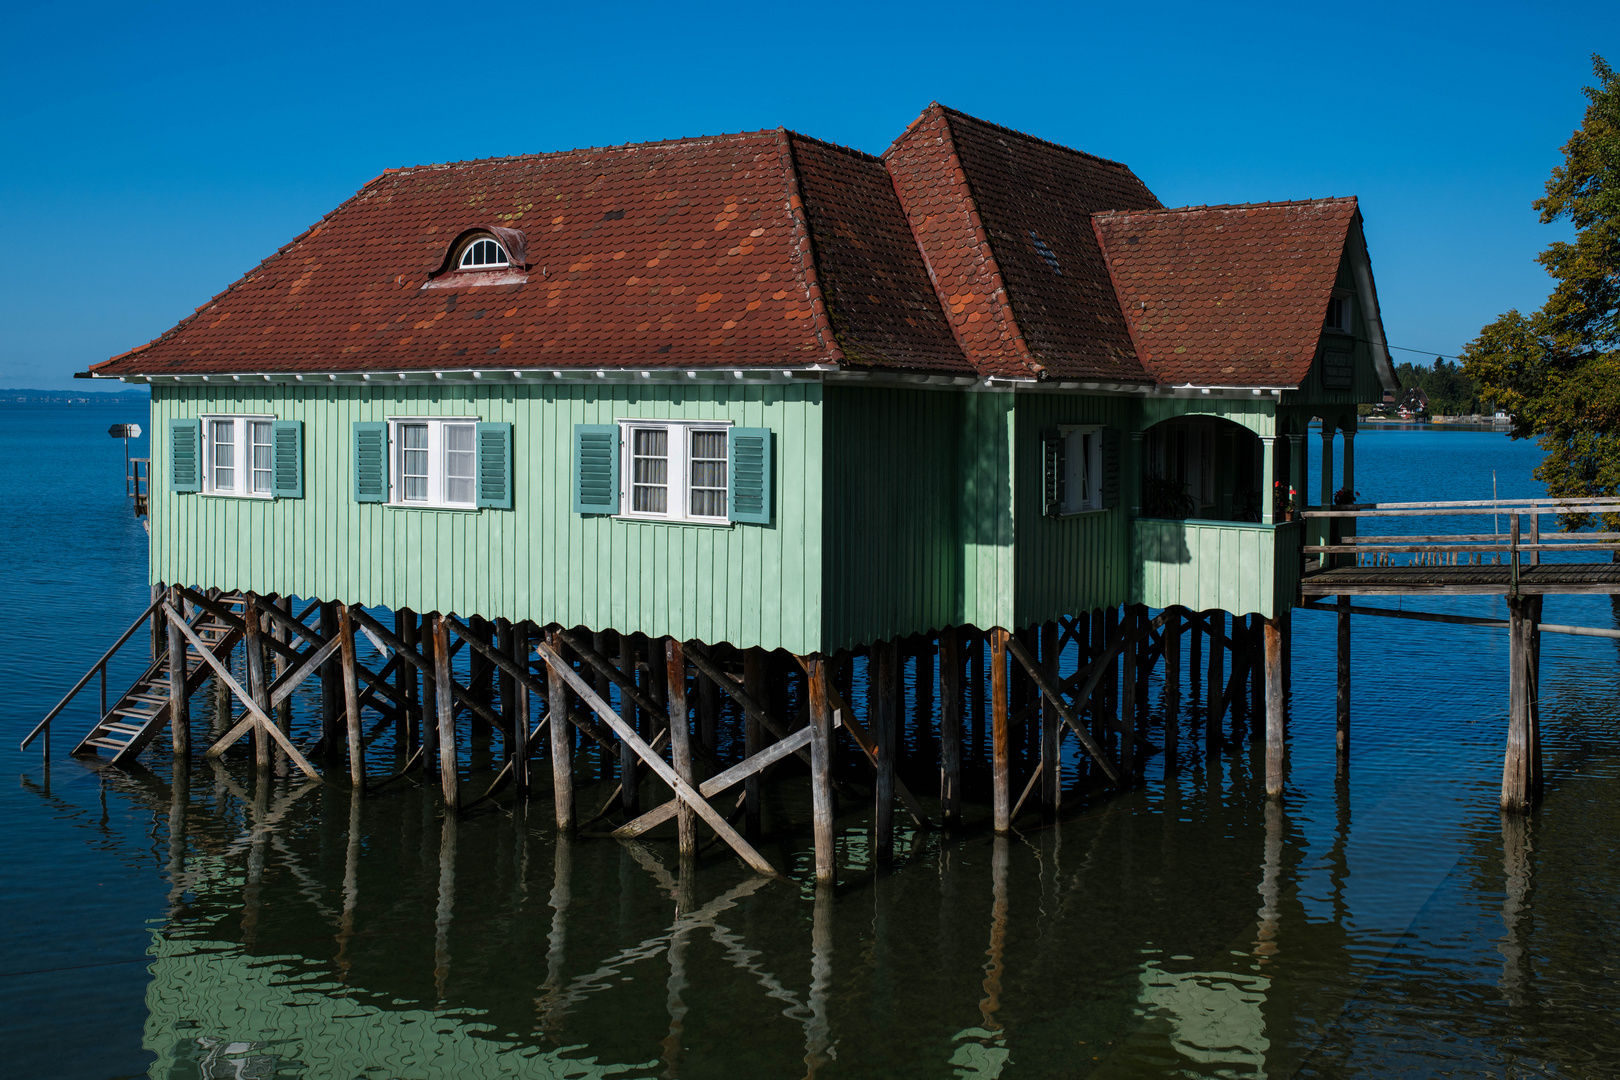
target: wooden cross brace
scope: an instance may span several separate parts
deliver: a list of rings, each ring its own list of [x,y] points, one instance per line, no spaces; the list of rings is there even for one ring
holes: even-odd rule
[[[689,784],[629,726],[617,714],[574,669],[545,642],[536,644],[536,651],[548,664],[552,672],[562,679],[611,730],[621,739],[674,791],[677,798],[684,802],[733,848],[756,873],[773,877],[778,876],[771,864],[759,854],[693,786]]]

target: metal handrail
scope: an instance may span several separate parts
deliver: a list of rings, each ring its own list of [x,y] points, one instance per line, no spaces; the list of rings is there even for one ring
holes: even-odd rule
[[[35,738],[43,731],[47,731],[52,721],[78,694],[100,670],[105,681],[105,665],[166,599],[166,594],[158,597],[131,625],[73,687],[66,695],[29,734],[21,743],[19,749],[26,750]],[[105,705],[103,705],[103,719],[105,714]]]

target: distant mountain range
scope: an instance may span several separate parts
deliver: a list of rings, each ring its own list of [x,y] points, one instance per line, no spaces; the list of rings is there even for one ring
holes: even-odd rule
[[[66,391],[9,388],[0,390],[0,404],[23,403],[105,404],[128,405],[137,399],[149,399],[150,391],[146,388],[133,388],[114,391],[108,390],[82,390]]]

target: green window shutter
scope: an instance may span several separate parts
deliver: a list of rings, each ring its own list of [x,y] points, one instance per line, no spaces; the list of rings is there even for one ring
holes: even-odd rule
[[[387,446],[387,426],[385,422],[354,422],[353,427],[354,480],[354,498],[356,502],[382,503],[387,501],[388,487]]]
[[[1103,472],[1102,489],[1104,509],[1112,509],[1120,506],[1121,434],[1118,429],[1109,427],[1102,430]]]
[[[477,506],[512,510],[513,503],[512,486],[512,424],[503,422],[489,422],[477,424]]]
[[[1046,516],[1056,517],[1061,515],[1065,503],[1066,465],[1067,438],[1058,430],[1050,430],[1042,436],[1043,460],[1043,490],[1044,512]]]
[[[773,470],[771,430],[767,428],[749,428],[735,427],[730,430],[728,439],[729,517],[731,521],[769,525],[772,519],[772,490]]]
[[[169,438],[170,490],[176,492],[197,492],[201,490],[202,467],[201,457],[202,445],[201,421],[196,419],[169,419]]]
[[[617,514],[620,508],[619,489],[619,429],[617,425],[575,424],[575,437],[573,511],[580,514]]]
[[[273,468],[272,493],[277,499],[286,498],[302,499],[303,493],[302,421],[275,421],[272,430],[272,450]]]

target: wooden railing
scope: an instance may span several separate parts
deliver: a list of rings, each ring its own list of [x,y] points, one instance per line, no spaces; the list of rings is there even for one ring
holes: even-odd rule
[[[36,726],[21,743],[19,749],[24,751],[41,734],[45,734],[44,754],[48,762],[50,751],[49,736],[51,723],[76,697],[95,676],[100,675],[98,718],[105,719],[108,707],[107,690],[107,665],[137,631],[146,625],[147,621],[163,602],[161,595],[144,611],[86,673],[78,681],[55,707]]]
[[[1355,535],[1341,537],[1338,542],[1304,545],[1304,554],[1324,556],[1324,565],[1385,566],[1468,566],[1509,565],[1512,580],[1517,581],[1519,566],[1540,564],[1542,552],[1620,551],[1620,532],[1561,532],[1542,534],[1539,521],[1544,516],[1620,514],[1620,498],[1497,500],[1409,503],[1353,504],[1302,511],[1305,519],[1358,519],[1382,517],[1444,517],[1489,515],[1508,526],[1505,532],[1425,535]]]

